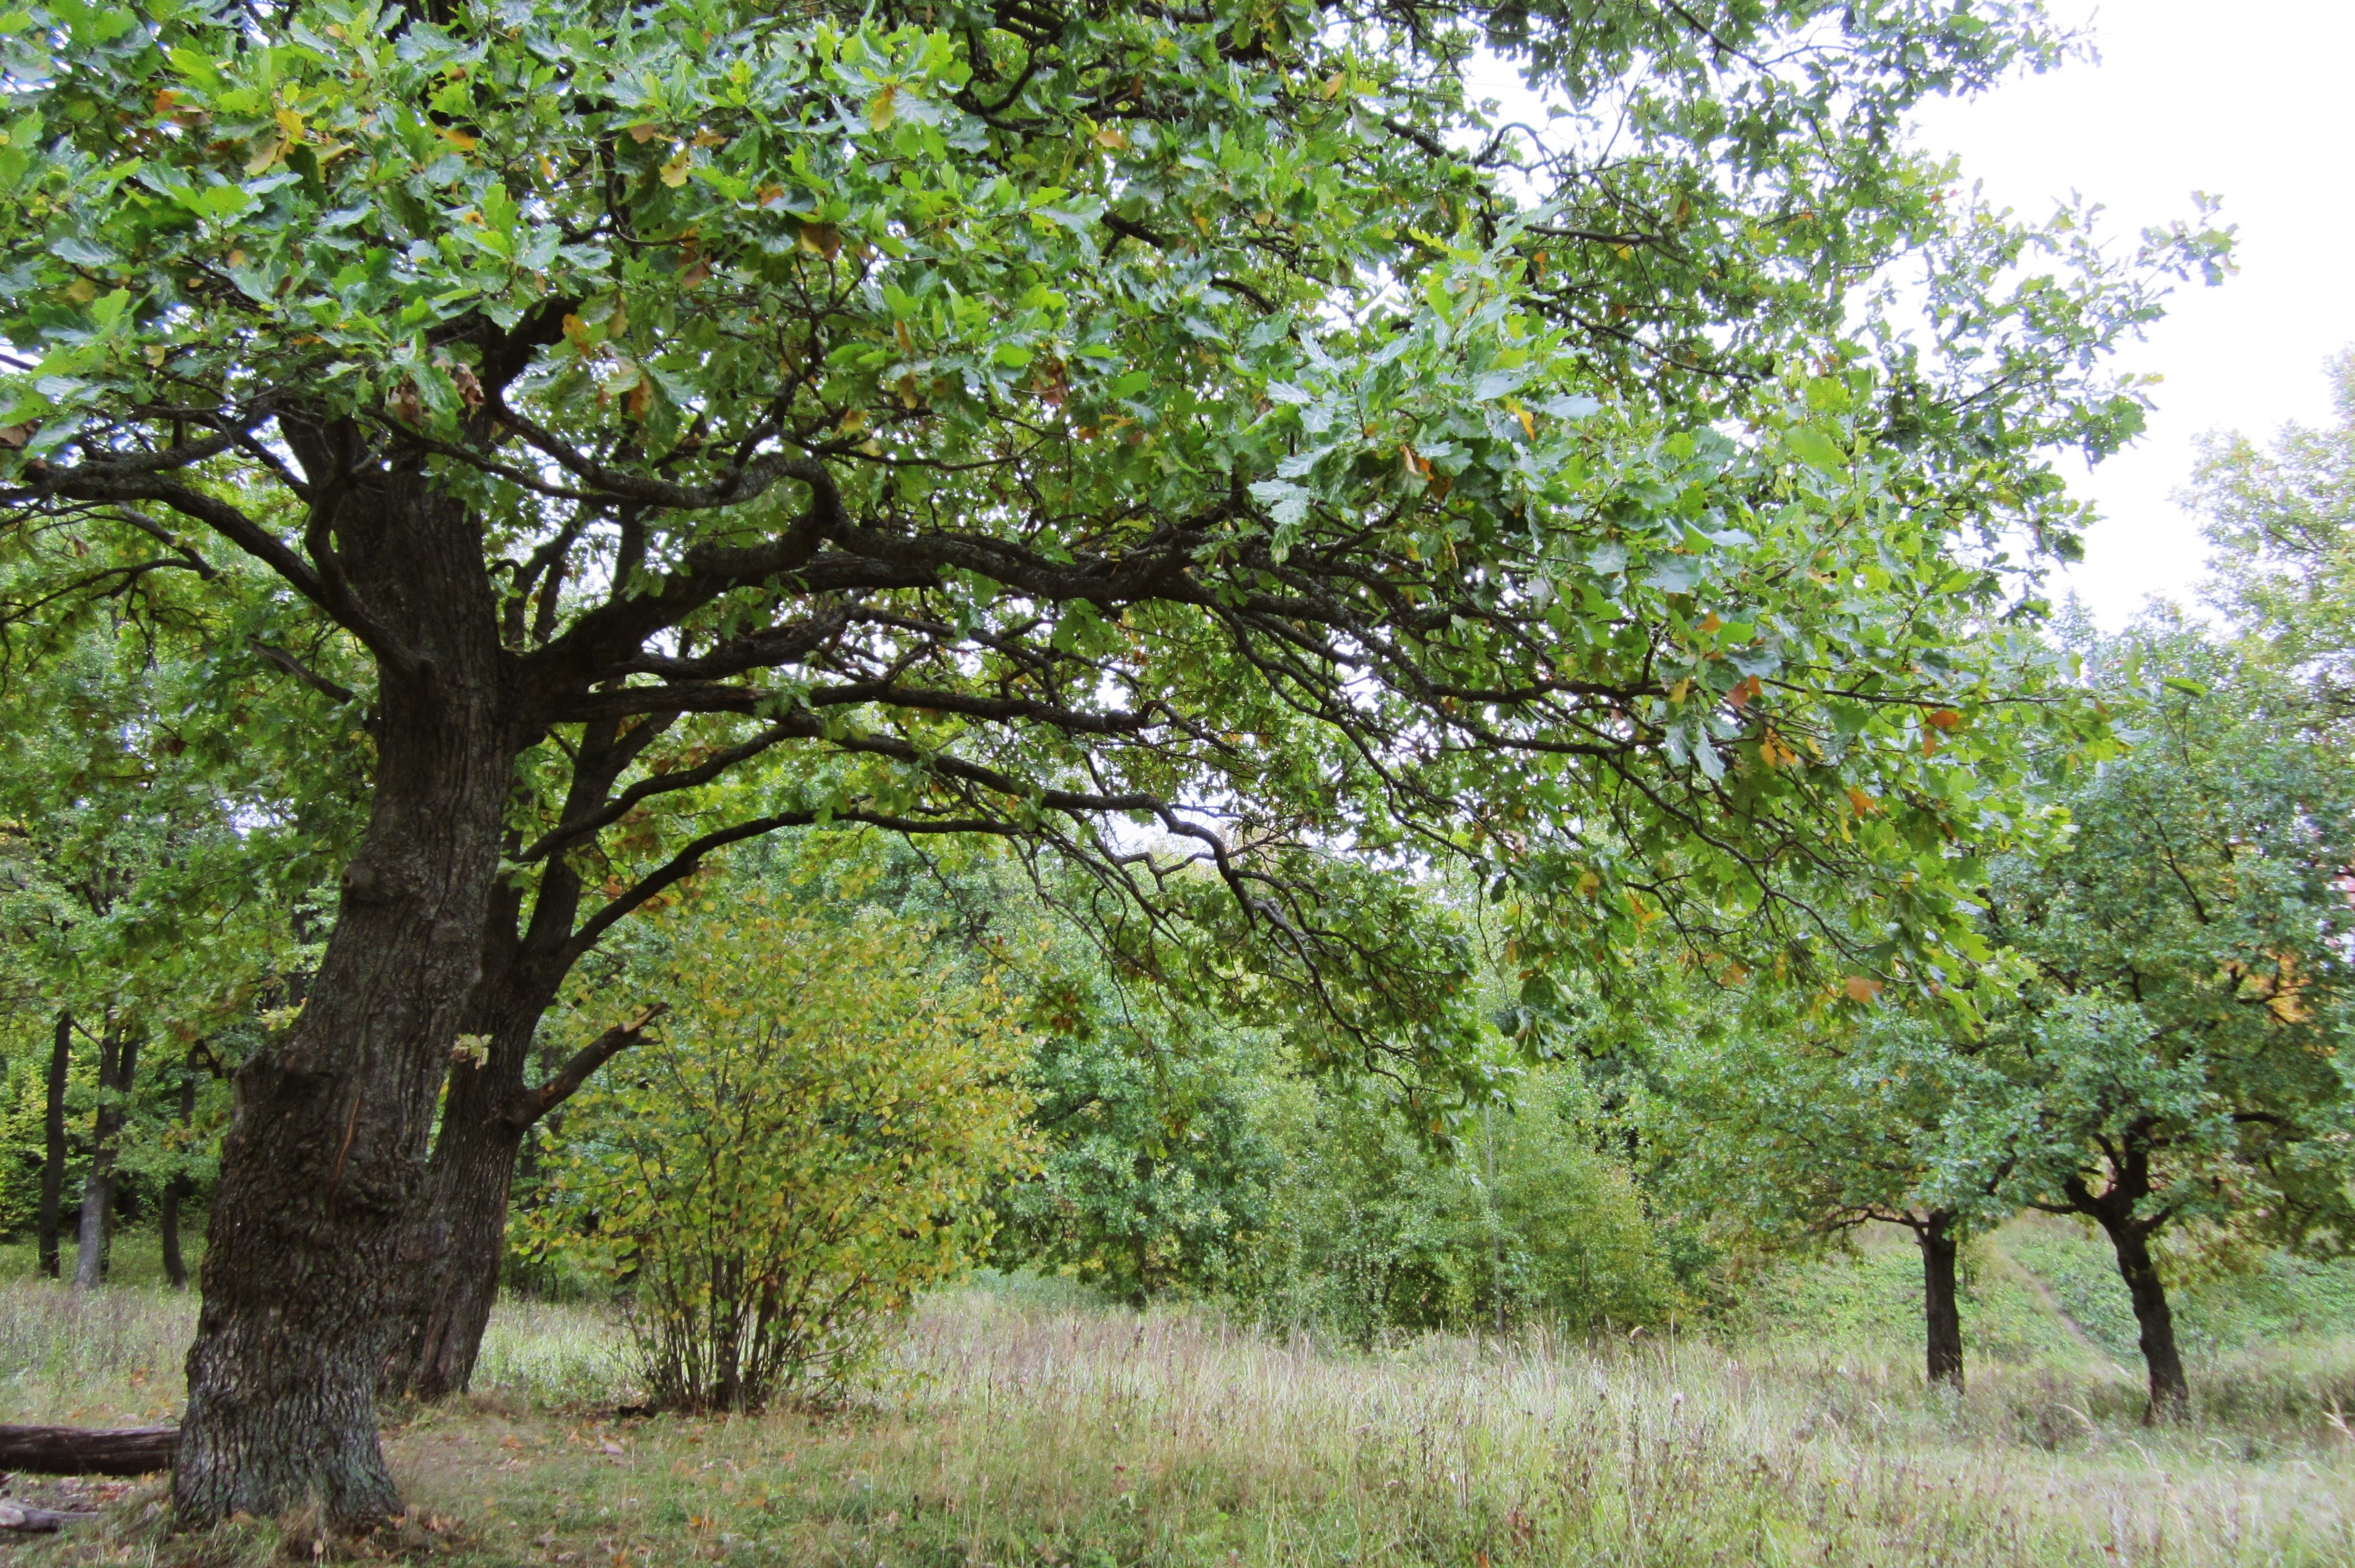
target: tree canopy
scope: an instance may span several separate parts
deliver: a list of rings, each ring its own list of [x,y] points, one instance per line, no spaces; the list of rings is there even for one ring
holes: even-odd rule
[[[1188,16],[1154,11],[773,16],[713,5],[432,12],[300,5],[272,28],[204,5],[26,12],[9,40],[22,108],[0,171],[16,191],[9,338],[32,354],[7,390],[19,514],[107,528],[167,566],[196,544],[125,511],[155,507],[277,569],[308,605],[396,666],[429,657],[370,587],[355,490],[406,474],[473,518],[517,740],[613,722],[629,730],[512,853],[535,866],[758,751],[792,751],[790,781],[721,831],[830,817],[1053,836],[1141,892],[1148,872],[1103,819],[1139,818],[1202,858],[1295,942],[1343,917],[1297,863],[1304,847],[1508,857],[1528,889],[1583,889],[1583,922],[1624,933],[1664,908],[1725,940],[1747,922],[1891,959],[1889,930],[1931,921],[1938,836],[1971,807],[1925,750],[1962,762],[2022,645],[1963,640],[2019,588],[1966,546],[2008,526],[2062,546],[2076,515],[2047,463],[2056,440],[2107,450],[2139,418],[2125,382],[2077,366],[2151,313],[2152,281],[2083,247],[2003,293],[2004,270],[2062,241],[1975,207],[1895,134],[1907,104],[2054,55],[2032,11],[1954,18],[1788,5],[1710,16],[1642,6],[1467,18],[1411,5]],[[1476,46],[1500,51],[1566,113],[1543,128],[1490,123],[1461,81]],[[1923,268],[1935,322],[1909,338],[1887,308],[1844,320],[1859,290],[1901,260]],[[1844,877],[1787,909],[1795,874],[1899,858],[1916,890]],[[1870,889],[1854,925],[1831,887]]]
[[[2341,727],[2355,712],[2355,650],[2350,650],[2350,628],[2355,626],[2355,350],[2338,355],[2330,366],[2339,421],[2329,428],[2289,427],[2269,452],[2240,435],[2213,436],[2206,440],[2188,498],[2206,515],[2215,572],[2213,599],[2246,633],[2264,662],[2307,683],[2320,718]]]

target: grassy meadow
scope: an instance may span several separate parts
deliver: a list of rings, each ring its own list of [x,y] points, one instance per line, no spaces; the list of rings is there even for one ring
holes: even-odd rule
[[[1970,1260],[1971,1388],[1961,1399],[1924,1392],[1912,1340],[1910,1246],[1886,1246],[1757,1280],[1740,1331],[1598,1341],[1412,1340],[1369,1352],[1258,1332],[1203,1311],[1108,1309],[1052,1281],[989,1278],[929,1301],[871,1391],[847,1408],[723,1420],[618,1417],[632,1398],[625,1341],[612,1316],[590,1306],[509,1305],[496,1320],[474,1396],[449,1407],[392,1414],[387,1445],[413,1510],[408,1528],[366,1543],[314,1543],[300,1521],[260,1521],[195,1540],[165,1534],[159,1483],[16,1482],[11,1495],[101,1506],[102,1518],[57,1539],[6,1549],[28,1563],[234,1564],[344,1553],[606,1568],[695,1563],[874,1565],[1504,1564],[2346,1564],[2355,1562],[2355,1333],[2347,1271],[2290,1265],[2185,1293],[2200,1415],[2179,1430],[2141,1426],[2139,1379],[2084,1238],[2059,1224],[2018,1224]],[[0,1418],[100,1424],[169,1417],[195,1303],[147,1282],[133,1240],[110,1289],[81,1301],[0,1257]]]

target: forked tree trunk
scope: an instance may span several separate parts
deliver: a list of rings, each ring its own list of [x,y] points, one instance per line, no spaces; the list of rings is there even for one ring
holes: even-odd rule
[[[287,437],[311,475],[357,609],[372,622],[379,673],[376,781],[368,832],[343,877],[341,908],[303,1012],[286,1039],[260,1051],[238,1075],[202,1272],[203,1308],[186,1366],[189,1393],[174,1476],[174,1504],[183,1525],[206,1526],[240,1512],[265,1518],[315,1502],[332,1525],[366,1525],[400,1510],[378,1443],[376,1385],[397,1284],[403,1226],[421,1183],[433,1111],[478,964],[485,911],[496,876],[520,720],[507,710],[506,671],[474,521],[415,473],[371,471],[347,486],[340,476],[360,445],[356,432],[293,429]]]
[[[60,1276],[59,1240],[60,1236],[62,1192],[66,1161],[65,1102],[71,1055],[72,1016],[69,1011],[59,1012],[48,1070],[45,1123],[45,1150],[38,1213],[38,1253],[40,1271],[49,1279]]]
[[[1957,1287],[1957,1257],[1959,1250],[1955,1214],[1937,1210],[1914,1229],[1923,1265],[1926,1375],[1931,1387],[1945,1385],[1958,1393],[1964,1388],[1964,1364]]]
[[[2104,1224],[2113,1245],[2121,1276],[2128,1289],[2138,1329],[2138,1341],[2147,1367],[2149,1393],[2146,1421],[2152,1424],[2179,1420],[2189,1413],[2189,1386],[2176,1338],[2170,1303],[2149,1245],[2149,1227],[2130,1220],[2121,1225]]]
[[[91,1155],[81,1202],[77,1263],[73,1283],[76,1291],[96,1289],[106,1276],[115,1190],[114,1172],[119,1143],[127,1115],[126,1102],[135,1074],[139,1041],[111,1022],[101,1037],[98,1080],[101,1100],[95,1117]]]
[[[425,1189],[401,1253],[406,1284],[378,1386],[383,1397],[440,1398],[466,1389],[496,1298],[504,1257],[508,1201],[522,1144],[541,1117],[560,1105],[606,1060],[635,1042],[663,1009],[646,1009],[634,1020],[604,1031],[538,1086],[526,1084],[526,1065],[552,982],[512,969],[503,995],[507,1011],[492,1019],[485,1062],[454,1067]]]

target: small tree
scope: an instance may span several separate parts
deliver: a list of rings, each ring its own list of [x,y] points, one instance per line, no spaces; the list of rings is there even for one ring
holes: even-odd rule
[[[1538,1324],[1574,1335],[1659,1321],[1678,1305],[1677,1285],[1640,1194],[1619,1161],[1597,1147],[1591,1097],[1568,1075],[1540,1071],[1522,1081],[1517,1103],[1498,1102],[1450,1153],[1416,1136],[1379,1099],[1331,1080],[1297,1080],[1272,1107],[1271,1122],[1287,1154],[1259,1266],[1245,1281],[1248,1302],[1272,1319],[1316,1324],[1368,1343],[1392,1330],[1491,1331]]]
[[[2154,1244],[2166,1230],[2197,1222],[2275,1241],[2337,1249],[2355,1239],[2346,1139],[2355,1101],[2337,1054],[2349,1015],[2349,939],[2355,927],[2344,878],[2355,860],[2355,805],[2341,761],[2301,729],[2302,705],[2266,676],[2185,629],[2162,623],[2098,651],[2101,683],[2135,747],[2068,793],[2072,833],[2054,852],[1996,861],[1988,897],[1990,931],[2033,967],[2019,1000],[1971,1049],[1977,1074],[1945,1119],[1952,1166],[2004,1172],[2009,1191],[2041,1209],[2088,1217],[2110,1238],[2137,1319],[2156,1420],[2182,1409],[2189,1393]]]
[[[1710,1030],[1669,1054],[1646,1115],[1664,1189],[1713,1228],[1762,1249],[1820,1246],[1875,1222],[1901,1225],[1913,1234],[1923,1262],[1925,1371],[1929,1383],[1961,1389],[1965,1379],[1957,1268],[1960,1247],[1973,1228],[1999,1218],[1995,1181],[1985,1171],[1940,1162],[1942,1124],[1973,1065],[1951,1048],[1944,1021],[1891,1012],[1865,1018],[1821,1016],[1776,1031],[1738,1025]]]
[[[1244,1033],[1146,1006],[1121,1017],[1105,1017],[1075,994],[1037,1051],[1028,1077],[1039,1100],[1031,1121],[1046,1148],[1035,1179],[1011,1186],[999,1203],[1007,1225],[1007,1256],[1063,1270],[1136,1306],[1170,1291],[1212,1290],[1230,1281],[1264,1224],[1279,1153],[1252,1114],[1253,1089],[1272,1075],[1271,1050]]]
[[[831,927],[784,914],[761,895],[734,887],[663,919],[655,947],[668,1011],[659,1035],[632,1057],[632,1072],[576,1100],[536,1224],[539,1239],[636,1285],[634,1328],[650,1393],[666,1407],[749,1411],[792,1389],[834,1389],[854,1374],[920,1290],[965,1268],[988,1238],[990,1184],[1031,1157],[1022,1118],[1028,1101],[1014,1081],[1024,1041],[993,978],[943,985],[928,929],[873,912]]]

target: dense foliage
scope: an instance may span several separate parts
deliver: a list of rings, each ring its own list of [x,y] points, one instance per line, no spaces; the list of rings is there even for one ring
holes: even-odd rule
[[[284,577],[288,625],[335,622],[375,660],[410,668],[356,496],[407,473],[470,517],[525,726],[510,745],[537,807],[517,854],[558,908],[568,854],[613,863],[613,901],[526,936],[535,971],[564,963],[734,828],[843,816],[1053,838],[1131,894],[1162,893],[1220,927],[1226,911],[1126,870],[1101,821],[1142,813],[1273,924],[1287,984],[1367,1023],[1346,1041],[1453,1077],[1446,952],[1401,941],[1380,883],[1327,885],[1319,846],[1461,854],[1509,879],[1530,945],[1600,955],[1668,913],[1693,940],[1844,970],[1954,963],[1944,835],[1970,825],[2003,771],[2008,695],[2032,677],[2034,641],[1987,621],[2032,589],[1993,541],[2006,529],[2065,552],[2077,514],[2048,464],[2055,442],[2106,452],[2138,426],[2137,397],[2099,353],[2152,314],[2160,273],[2214,263],[2216,235],[2179,233],[2134,267],[2101,253],[2073,221],[2022,228],[1978,207],[1893,134],[1910,103],[2057,56],[2033,8],[1607,7],[1455,15],[1417,8],[771,15],[711,5],[401,13],[359,5],[304,5],[268,28],[205,5],[81,8],[12,13],[8,336],[32,355],[0,408],[27,557],[53,577],[65,519],[130,566],[202,562],[190,525]],[[1565,111],[1543,131],[1489,126],[1460,71],[1485,45]],[[794,763],[758,800],[709,793],[731,761],[774,750]],[[1859,284],[1902,263],[1931,309],[1923,327]],[[626,746],[598,725],[649,717]]]
[[[1550,1074],[1526,1086],[1518,1108],[1499,1105],[1471,1131],[1453,1160],[1437,1160],[1375,1105],[1302,1085],[1277,1098],[1273,1124],[1285,1155],[1266,1248],[1243,1298],[1250,1311],[1278,1324],[1331,1330],[1363,1343],[1414,1331],[1499,1332],[1541,1328],[1579,1335],[1661,1322],[1689,1304],[1675,1268],[1675,1237],[1653,1217],[1624,1163],[1614,1157],[1578,1080]]]
[[[1035,1044],[1027,1080],[1038,1101],[1032,1122],[1045,1146],[1039,1174],[1008,1189],[1001,1203],[1007,1228],[997,1247],[1000,1260],[1055,1270],[1135,1305],[1162,1295],[1229,1291],[1252,1276],[1262,1249],[1284,1153],[1263,1122],[1260,1102],[1285,1069],[1276,1044],[1186,1010],[1152,1007],[1147,997],[1111,995],[1099,978],[1091,997],[1071,982],[1093,978],[1083,970],[1063,976],[1065,1002],[1041,1020],[1049,1032]]]

